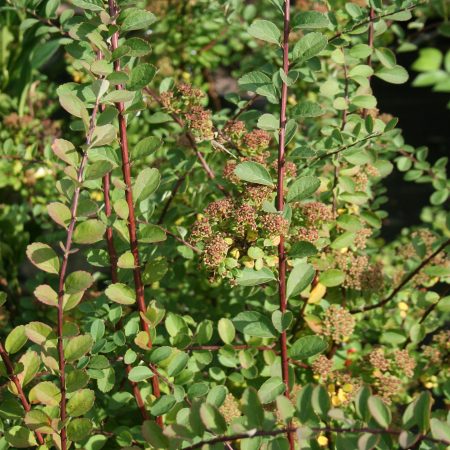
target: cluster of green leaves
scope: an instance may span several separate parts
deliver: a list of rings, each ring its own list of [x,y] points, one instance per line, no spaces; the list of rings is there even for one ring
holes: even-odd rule
[[[238,1],[197,2],[169,10],[160,22],[152,12],[122,1],[116,16],[102,0],[73,0],[61,14],[58,1],[43,2],[19,2],[7,10],[22,14],[21,30],[46,42],[34,50],[42,63],[63,44],[74,82],[59,85],[57,92],[65,119],[64,132],[42,151],[58,178],[47,175],[56,189],[46,193],[49,232],[25,249],[32,267],[22,296],[0,296],[0,308],[12,304],[20,317],[1,341],[0,448],[65,448],[64,431],[73,448],[163,448],[222,448],[227,438],[242,449],[289,449],[286,430],[296,434],[296,446],[303,449],[325,447],[341,449],[445,448],[450,441],[450,425],[444,405],[450,401],[450,387],[446,372],[448,340],[442,330],[450,309],[445,287],[450,278],[448,259],[449,219],[442,206],[449,195],[444,159],[427,163],[427,150],[406,145],[394,118],[379,114],[370,81],[373,76],[391,84],[404,83],[409,76],[386,43],[402,22],[412,19],[411,2],[353,4],[327,11],[292,11],[289,72],[280,70],[284,1],[271,0],[257,6]],[[282,85],[289,87],[286,133],[286,160],[295,164],[297,176],[286,179],[284,217],[287,221],[288,276],[286,284],[288,311],[279,311],[278,270],[258,263],[266,257],[263,239],[245,250],[254,265],[236,270],[236,285],[217,276],[211,283],[196,254],[202,251],[187,241],[194,218],[225,193],[239,201],[249,188],[276,187],[275,166]],[[201,83],[204,70],[236,63],[237,92],[227,96],[228,105],[213,114],[214,138],[196,143],[185,120],[161,107],[154,92],[165,93],[191,69],[191,78]],[[389,246],[380,238],[387,198],[383,180],[395,169],[406,172],[404,180],[431,184],[435,191],[423,216],[428,232],[407,230]],[[229,120],[242,121],[247,130],[261,129],[272,134],[268,157],[242,156],[223,133]],[[297,239],[298,226],[305,221],[296,211],[312,201],[329,209],[332,217],[314,240]],[[280,335],[288,334],[289,387],[293,392],[289,399],[281,372]],[[369,357],[379,345],[387,351],[389,369],[379,369]],[[401,370],[393,355],[405,348],[415,367]],[[237,184],[220,175],[231,154]],[[368,45],[369,7],[374,10],[374,46]],[[14,132],[8,145],[13,155],[26,137]],[[274,194],[260,208],[266,213],[277,214]],[[134,215],[139,264],[130,234],[130,214]],[[387,396],[383,384],[394,380],[402,388]],[[174,74],[165,72],[163,56],[173,55]],[[206,175],[198,163],[199,154],[218,176]],[[141,309],[137,274],[142,277],[145,305]],[[320,357],[332,363],[327,375],[320,372]],[[260,102],[260,109],[248,104],[248,95]],[[119,34],[118,48],[113,48],[111,36]],[[105,195],[111,199],[111,212],[105,208]],[[130,165],[131,180],[124,175]]]

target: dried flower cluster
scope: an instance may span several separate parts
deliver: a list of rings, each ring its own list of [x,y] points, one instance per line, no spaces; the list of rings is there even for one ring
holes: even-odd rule
[[[325,316],[322,327],[321,334],[332,338],[335,342],[339,343],[345,341],[352,335],[355,325],[355,320],[348,310],[338,305],[331,305],[325,312]]]
[[[239,151],[248,156],[253,156],[260,155],[269,147],[271,140],[271,135],[267,132],[263,130],[257,129],[248,132],[243,121],[231,121],[225,125],[222,131],[222,136],[226,141],[230,141]]]
[[[231,423],[234,419],[238,418],[242,415],[241,411],[239,407],[239,403],[231,393],[228,393],[225,398],[224,402],[219,409],[220,412],[224,418],[227,424]]]

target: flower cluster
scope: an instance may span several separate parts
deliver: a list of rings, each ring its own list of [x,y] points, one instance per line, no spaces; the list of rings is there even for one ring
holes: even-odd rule
[[[330,359],[323,355],[321,355],[317,358],[316,358],[312,365],[313,372],[317,375],[319,375],[322,379],[326,379],[332,371],[333,363],[332,359]]]
[[[222,137],[229,141],[239,150],[244,154],[249,156],[260,155],[269,147],[271,140],[271,135],[266,131],[258,129],[248,132],[244,122],[240,121],[229,121],[224,127],[222,131]]]
[[[347,252],[343,253],[336,253],[334,261],[335,267],[344,271],[345,275],[345,279],[343,285],[346,288],[362,291],[376,292],[382,289],[384,284],[382,266],[380,262],[370,263],[369,259],[367,255],[358,255],[352,252]]]
[[[325,312],[325,316],[322,327],[321,334],[332,338],[336,342],[338,343],[346,341],[353,332],[355,325],[355,319],[349,311],[338,305],[331,305]]]
[[[239,197],[238,201],[227,198],[215,201],[209,204],[194,224],[191,233],[191,241],[202,249],[202,262],[209,271],[226,278],[233,278],[238,275],[238,270],[245,267],[259,269],[264,266],[274,267],[278,261],[276,246],[281,235],[287,235],[290,223],[278,213],[267,212],[261,209],[261,203],[273,195],[272,188],[264,186],[252,186]]]
[[[225,398],[224,402],[219,409],[220,412],[224,418],[227,424],[231,423],[234,419],[238,418],[242,415],[241,411],[239,407],[239,403],[231,393],[228,393]]]
[[[183,113],[186,119],[186,126],[189,130],[199,142],[213,139],[214,136],[211,112],[207,110],[202,106],[205,96],[201,90],[188,84],[183,83],[176,86],[173,91],[166,91],[161,94],[161,102],[164,108],[170,112],[175,114]]]

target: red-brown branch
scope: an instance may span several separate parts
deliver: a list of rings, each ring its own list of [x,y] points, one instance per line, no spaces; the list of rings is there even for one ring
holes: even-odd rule
[[[133,275],[138,309],[141,315],[146,313],[146,306],[144,294],[144,286],[142,280],[141,269],[135,212],[132,190],[131,172],[129,155],[129,151],[124,103],[119,101],[116,105],[118,112],[119,129],[123,179],[126,186],[125,196],[129,211],[128,222],[128,227],[130,243],[130,248],[134,261]],[[150,330],[148,325],[141,316],[140,321],[141,329],[147,333],[148,337],[148,345],[150,349],[152,345]],[[158,378],[153,375],[152,380],[153,393],[156,397],[160,397],[160,391]],[[114,0],[108,0],[110,17],[117,17],[118,10]],[[119,34],[117,30],[111,37],[111,46],[112,52],[118,48]],[[113,66],[115,72],[121,72],[120,59],[115,59]],[[157,417],[157,421],[162,428],[162,417]],[[124,90],[123,86],[120,84],[116,86],[116,90]]]
[[[6,351],[1,342],[0,343],[0,356],[3,361],[6,368],[7,373],[10,380],[15,386],[17,390],[19,397],[25,411],[27,412],[31,410],[31,406],[28,402],[20,382],[18,378],[15,373],[13,364],[9,357],[8,353]],[[44,440],[42,434],[36,431],[35,434],[38,441],[40,445],[44,445]]]
[[[285,155],[286,127],[287,117],[286,113],[287,105],[288,87],[286,83],[282,81],[280,109],[278,161],[277,194],[277,209],[281,215],[284,210],[284,189],[285,167]],[[279,267],[279,295],[280,309],[283,315],[287,309],[286,284],[286,257],[284,240],[284,236],[281,235],[278,247]],[[283,52],[283,69],[286,75],[289,71],[289,42],[290,20],[290,0],[285,0],[284,5],[284,19],[283,42],[282,46]],[[285,385],[285,395],[289,400],[290,396],[289,371],[289,361],[287,353],[287,338],[286,329],[281,333],[280,340],[281,360],[282,378]],[[294,435],[288,432],[287,435],[291,450],[295,449],[294,439]]]

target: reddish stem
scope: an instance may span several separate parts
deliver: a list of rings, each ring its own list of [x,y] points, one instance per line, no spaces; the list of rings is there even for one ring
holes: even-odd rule
[[[278,159],[277,198],[277,209],[281,214],[284,210],[284,188],[285,166],[285,144],[287,116],[286,115],[288,88],[286,83],[283,81],[281,91],[279,136]],[[284,241],[284,236],[281,235],[278,247],[279,267],[279,292],[280,310],[284,314],[287,308],[286,285],[286,257]],[[285,385],[285,395],[289,400],[290,396],[289,373],[289,362],[287,352],[287,340],[286,329],[281,333],[280,340],[281,358],[282,378]],[[283,54],[283,69],[286,75],[289,70],[289,38],[290,16],[290,0],[285,0],[284,5],[284,19]],[[288,432],[287,434],[291,450],[295,449],[294,439],[294,435]]]
[[[14,371],[14,367],[10,359],[8,354],[0,341],[0,356],[3,361],[5,365],[8,376],[11,381],[15,386],[17,390],[19,397],[25,411],[27,412],[31,410],[31,406],[28,402],[20,382]],[[40,433],[36,431],[35,434],[40,445],[44,445],[44,441],[43,437]]]
[[[120,143],[122,162],[122,169],[123,177],[126,187],[125,196],[129,211],[128,222],[128,227],[130,242],[130,248],[134,261],[133,275],[138,309],[141,314],[145,314],[146,310],[146,306],[144,294],[144,286],[142,281],[141,270],[135,213],[132,190],[131,174],[127,133],[124,103],[119,101],[116,105],[118,112]],[[148,337],[148,347],[151,348],[152,344],[150,330],[148,325],[140,316],[141,329],[147,333]],[[152,376],[152,381],[153,393],[156,397],[160,397],[160,393],[159,382],[156,376]],[[109,6],[109,12],[111,17],[116,17],[118,10],[114,0],[108,0]],[[117,30],[111,37],[111,47],[112,51],[117,50],[119,35]],[[121,72],[120,59],[114,60],[114,72]],[[157,417],[158,424],[163,427],[162,417]],[[123,85],[116,85],[116,90],[124,90]]]

